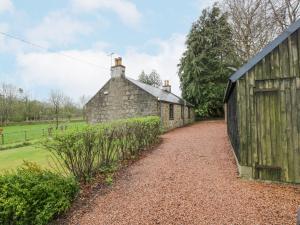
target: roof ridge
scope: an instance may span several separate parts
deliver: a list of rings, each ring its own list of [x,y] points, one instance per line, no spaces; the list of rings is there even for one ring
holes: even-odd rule
[[[130,80],[133,80],[140,83],[144,85],[146,85],[152,88],[156,88],[161,90],[164,91],[162,88],[157,87],[147,84],[135,79],[128,77],[124,77],[127,78]],[[171,93],[170,91],[169,93]]]
[[[192,104],[180,97],[171,92],[168,92],[164,90],[161,88],[150,85],[134,79],[129,77],[124,76],[126,77],[124,78],[135,84],[136,85],[138,85],[133,82],[136,82],[141,85],[143,85],[151,89],[153,89],[153,88],[157,90],[162,92],[163,94],[167,95],[171,95],[178,99],[180,101],[182,101],[189,105],[193,106],[193,104]],[[158,97],[156,96],[148,90],[146,90],[143,88],[139,86],[141,88],[148,93],[155,97]],[[171,100],[167,101],[169,100],[160,99],[160,100],[169,102],[173,102]],[[179,102],[176,103],[180,104]]]

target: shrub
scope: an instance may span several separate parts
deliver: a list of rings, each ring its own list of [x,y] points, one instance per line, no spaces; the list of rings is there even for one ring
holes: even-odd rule
[[[8,173],[0,176],[0,224],[7,225],[33,225],[31,224],[40,225],[47,224],[52,218],[67,210],[70,206],[71,202],[79,190],[77,182],[72,178],[66,178],[46,170],[43,170],[35,164],[30,163],[26,163],[15,172]]]
[[[120,160],[124,160],[136,156],[139,152],[141,150],[148,147],[156,142],[160,133],[160,121],[159,117],[151,116],[149,117],[139,118],[135,118],[88,126],[75,130],[60,131],[54,135],[52,139],[45,142],[46,148],[54,153],[54,154],[63,165],[80,181],[86,182],[90,180],[95,173],[99,171],[104,167],[108,168],[111,167]]]
[[[74,175],[78,180],[83,181],[88,181],[94,173],[94,167],[100,167],[101,161],[99,157],[97,138],[99,135],[98,131],[93,127],[88,126],[78,130],[72,130],[70,129],[64,132],[59,132],[54,135],[53,139],[47,140],[44,144],[48,150],[54,153],[53,155],[57,158],[59,163]]]

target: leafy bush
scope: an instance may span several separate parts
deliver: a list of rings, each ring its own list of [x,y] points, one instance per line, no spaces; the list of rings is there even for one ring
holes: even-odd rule
[[[104,167],[108,168],[112,166],[120,160],[124,160],[133,157],[139,153],[139,151],[150,146],[156,142],[160,133],[160,121],[159,117],[150,116],[152,117],[136,118],[115,121],[113,122],[87,126],[80,129],[74,130],[61,131],[55,134],[52,139],[47,141],[45,145],[48,150],[52,151],[61,163],[80,181],[86,182],[93,177],[93,175]]]
[[[23,167],[19,168],[15,173],[8,173],[0,176],[0,224],[7,225],[33,225],[31,224],[40,225],[47,224],[52,218],[67,210],[70,206],[72,200],[78,192],[78,184],[73,178],[66,178],[49,171],[43,170],[35,164],[29,163],[25,163]]]

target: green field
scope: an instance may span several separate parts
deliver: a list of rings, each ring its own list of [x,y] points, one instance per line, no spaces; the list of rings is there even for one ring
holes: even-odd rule
[[[55,124],[53,123],[42,123],[44,124],[23,125],[17,125],[7,126],[3,127],[3,136],[0,135],[0,146],[2,145],[16,143],[33,140],[39,139],[48,135],[48,128],[52,127],[54,130]],[[60,126],[67,127],[67,128],[80,127],[87,123],[80,121],[75,121],[73,122],[68,122],[60,123]]]
[[[30,146],[22,147],[18,148],[0,151],[0,173],[6,170],[10,170],[16,168],[22,164],[24,160],[28,161],[35,162],[44,168],[52,168],[52,170],[54,166],[52,158],[50,152],[36,145],[32,145]]]
[[[9,170],[15,169],[19,166],[21,166],[24,160],[26,161],[35,162],[44,168],[55,169],[55,163],[54,163],[50,152],[44,149],[36,143],[40,139],[48,135],[47,133],[50,126],[54,128],[55,124],[51,123],[43,123],[45,124],[23,125],[19,125],[7,126],[3,128],[3,140],[0,134],[0,147],[4,148],[5,150],[0,151],[0,173]],[[83,127],[86,123],[82,121],[75,121],[77,122],[61,123],[59,124],[68,127],[66,128]],[[29,146],[23,146],[22,145],[25,140],[30,141]],[[16,147],[19,143],[23,147]]]

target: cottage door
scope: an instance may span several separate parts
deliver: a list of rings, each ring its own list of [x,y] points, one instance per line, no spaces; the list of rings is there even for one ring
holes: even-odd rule
[[[298,117],[300,118],[300,92],[296,90],[297,78],[283,78],[285,79],[261,80],[257,80],[255,84],[255,101],[257,128],[257,160],[255,168],[256,178],[270,180],[294,181],[299,172],[299,157],[295,158],[296,154],[298,154],[298,139],[300,127]]]

